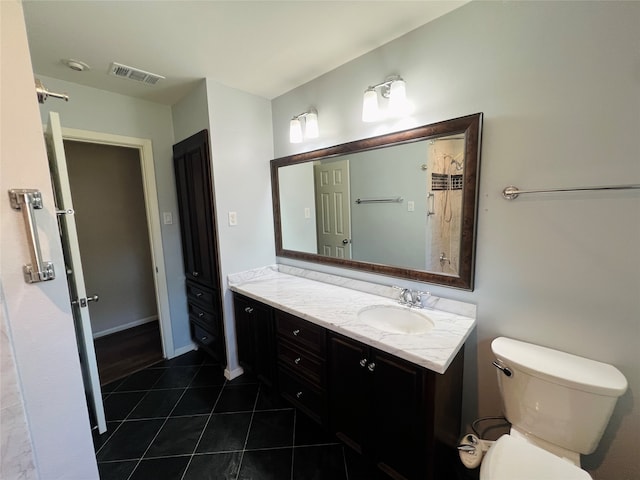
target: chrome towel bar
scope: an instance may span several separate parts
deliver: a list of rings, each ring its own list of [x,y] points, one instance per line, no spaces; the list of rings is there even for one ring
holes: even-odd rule
[[[55,279],[54,265],[50,262],[43,261],[39,241],[37,225],[34,210],[43,208],[41,191],[33,189],[10,189],[9,194],[12,209],[22,211],[26,229],[30,242],[29,247],[31,259],[31,264],[24,264],[23,271],[26,283],[33,283]]]
[[[550,193],[555,192],[593,191],[606,190],[621,190],[640,189],[640,184],[629,184],[625,185],[594,186],[586,187],[577,187],[559,188],[549,189],[527,190],[521,190],[514,186],[507,186],[502,192],[503,199],[511,200],[516,199],[519,195],[524,194]]]
[[[369,203],[402,203],[404,198],[400,197],[394,197],[392,198],[382,198],[362,199],[358,198],[355,202],[356,204]]]

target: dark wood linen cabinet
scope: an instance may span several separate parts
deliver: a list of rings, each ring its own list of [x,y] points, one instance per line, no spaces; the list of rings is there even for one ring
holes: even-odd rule
[[[213,184],[208,136],[208,130],[203,130],[174,145],[173,152],[184,265],[190,327],[192,338],[196,344],[224,365],[226,360],[218,247]]]

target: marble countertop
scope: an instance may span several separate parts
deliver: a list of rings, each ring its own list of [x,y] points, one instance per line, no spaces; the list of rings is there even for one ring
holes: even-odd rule
[[[361,309],[374,305],[399,305],[397,301],[383,295],[391,289],[383,286],[376,286],[381,295],[346,287],[350,282],[346,280],[339,285],[299,275],[299,271],[285,273],[274,266],[240,273],[229,276],[229,286],[231,290],[373,347],[441,374],[445,372],[475,326],[475,306],[459,302],[447,301],[447,311],[429,307],[417,310],[428,316],[434,323],[433,329],[423,334],[401,334],[384,332],[366,324],[357,317]],[[434,306],[440,299],[434,297],[426,304]],[[322,278],[323,274],[316,274],[311,276]],[[454,308],[457,303],[463,308]],[[460,310],[462,314],[450,311]]]

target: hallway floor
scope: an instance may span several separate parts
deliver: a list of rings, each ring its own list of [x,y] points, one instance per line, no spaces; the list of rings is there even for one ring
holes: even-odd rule
[[[366,465],[359,455],[344,447],[305,416],[277,398],[273,398],[265,387],[246,374],[232,381],[226,381],[219,366],[212,364],[206,355],[194,351],[170,360],[161,362],[103,387],[104,402],[108,428],[105,434],[93,436],[101,480],[356,480],[381,480],[387,477]]]

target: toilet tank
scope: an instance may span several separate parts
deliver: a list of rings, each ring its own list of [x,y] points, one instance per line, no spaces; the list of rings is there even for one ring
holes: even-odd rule
[[[504,405],[504,412],[508,421],[518,430],[577,453],[590,454],[595,450],[613,411],[618,397],[626,391],[627,380],[618,369],[610,365],[548,348],[503,337],[499,337],[493,340],[491,347],[498,364],[509,369],[511,375],[498,369],[498,381]]]

